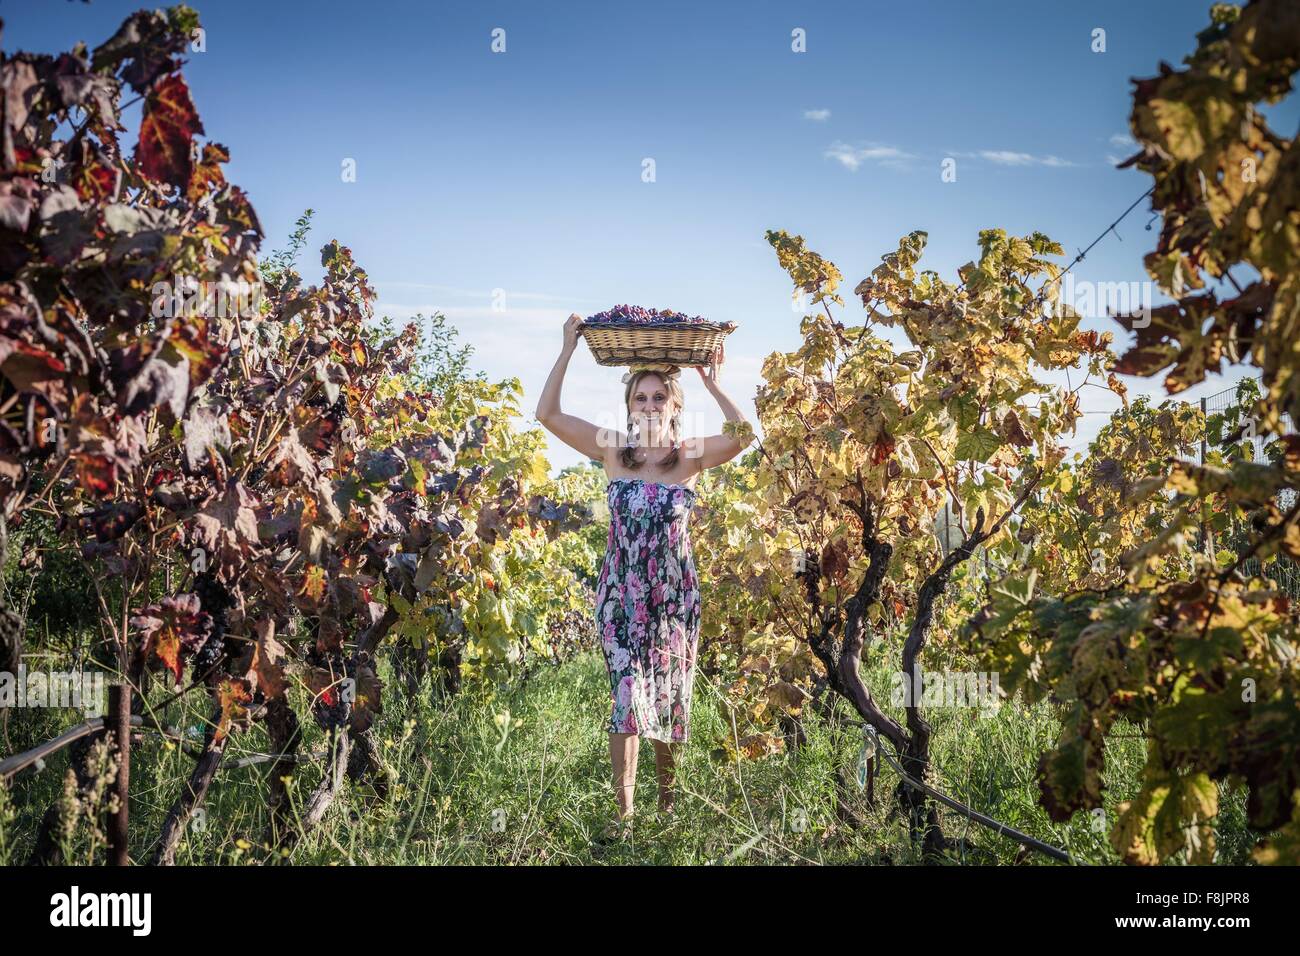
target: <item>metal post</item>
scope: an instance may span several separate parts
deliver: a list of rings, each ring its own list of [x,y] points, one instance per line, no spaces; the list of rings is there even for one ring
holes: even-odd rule
[[[1199,503],[1201,515],[1200,525],[1201,539],[1201,551],[1208,556],[1213,556],[1213,549],[1206,517],[1206,501],[1202,498]],[[1200,400],[1200,408],[1202,415],[1202,436],[1200,446],[1200,465],[1205,466],[1207,455],[1207,400],[1203,396]]]

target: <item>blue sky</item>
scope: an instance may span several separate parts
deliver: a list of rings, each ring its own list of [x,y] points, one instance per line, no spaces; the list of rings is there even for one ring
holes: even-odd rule
[[[441,309],[476,349],[475,363],[492,377],[519,376],[529,414],[559,349],[561,321],[572,311],[587,315],[621,302],[676,309],[740,324],[729,340],[722,384],[755,422],[752,400],[764,356],[797,345],[799,313],[791,308],[788,281],[762,236],[771,227],[799,234],[844,271],[845,323],[862,320],[850,290],[911,229],[930,233],[923,264],[947,276],[976,255],[979,229],[1043,230],[1074,255],[1148,187],[1149,177],[1113,166],[1126,155],[1131,78],[1153,75],[1161,58],[1178,65],[1208,20],[1208,0],[1087,3],[679,2],[367,3],[197,0],[208,45],[185,69],[209,137],[231,147],[230,178],[248,190],[275,249],[305,207],[316,209],[312,249],[334,237],[351,247],[379,291],[379,311],[400,320]],[[96,46],[140,3],[29,0],[1,5],[5,48],[58,52],[80,39]],[[1146,201],[1075,270],[1082,281],[1144,281],[1141,259],[1155,241]],[[601,368],[582,347],[571,363],[563,399],[565,411],[612,425],[622,404],[621,369]],[[689,433],[716,433],[723,417],[690,369],[684,371]],[[582,457],[550,436],[550,460],[557,469]],[[1292,101],[1274,112],[1275,127],[1289,133],[1300,112]],[[1102,413],[1117,404],[1102,390],[1090,390],[1083,408]],[[1090,413],[1073,444],[1082,448],[1106,416]],[[1185,394],[1213,393],[1236,379],[1235,373]],[[1126,336],[1118,325],[1100,316],[1085,324]],[[940,179],[945,158],[956,160],[956,182]],[[795,28],[806,31],[806,52],[791,51]],[[495,28],[505,29],[505,53],[490,49]],[[1156,392],[1153,382],[1130,380],[1130,393]],[[1096,28],[1105,29],[1105,53],[1091,51]],[[356,182],[344,182],[343,163],[355,160]],[[646,158],[654,160],[655,182],[642,181]]]

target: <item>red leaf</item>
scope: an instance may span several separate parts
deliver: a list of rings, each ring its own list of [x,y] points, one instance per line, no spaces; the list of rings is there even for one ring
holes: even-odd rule
[[[217,698],[221,709],[221,713],[213,740],[218,743],[225,737],[233,725],[243,725],[248,722],[249,714],[246,705],[252,701],[252,689],[248,681],[243,679],[224,679],[217,689]]]
[[[83,201],[95,203],[111,202],[117,191],[118,183],[118,171],[92,157],[90,161],[76,170],[73,175],[73,185],[78,195]]]
[[[895,443],[890,435],[882,432],[873,445],[871,453],[871,458],[873,465],[879,465],[888,459],[893,452],[895,447]]]
[[[181,682],[183,657],[198,650],[211,633],[213,622],[210,615],[201,610],[200,600],[196,594],[183,594],[166,598],[139,611],[130,620],[130,625],[139,632],[143,640],[142,653],[147,663],[159,662],[172,673],[177,687]]]
[[[76,457],[76,472],[78,481],[83,488],[95,495],[107,495],[113,490],[116,479],[116,468],[112,459],[103,454],[81,454]]]
[[[194,136],[205,131],[193,105],[187,86],[181,74],[174,74],[157,84],[146,99],[136,156],[142,170],[149,178],[184,188],[188,187],[193,171],[191,149]]]
[[[220,144],[209,143],[204,146],[201,163],[195,167],[188,187],[187,198],[192,202],[196,202],[209,192],[217,193],[226,183],[220,164],[229,162],[230,154],[226,147]]]

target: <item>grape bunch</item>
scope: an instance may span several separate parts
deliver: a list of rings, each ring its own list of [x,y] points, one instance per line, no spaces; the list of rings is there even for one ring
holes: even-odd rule
[[[815,580],[819,578],[821,574],[820,567],[820,562],[817,554],[813,553],[803,554],[797,565],[793,575],[797,578],[808,578]]]
[[[808,553],[800,551],[796,555],[796,568],[793,576],[804,583],[808,601],[813,604],[818,603],[818,588],[821,575],[820,560],[816,552]]]
[[[343,418],[347,411],[347,406],[344,394],[340,393],[338,399],[332,404],[328,408],[325,415],[326,419],[336,426],[341,424]]]
[[[223,659],[225,652],[225,641],[223,632],[213,632],[191,657],[191,665],[195,676],[200,677],[216,666]]]
[[[322,729],[328,730],[341,727],[349,723],[352,707],[350,702],[344,699],[338,687],[332,687],[323,691],[312,705],[312,711]]]
[[[590,611],[584,608],[580,610],[570,609],[562,614],[554,615],[548,623],[548,642],[551,653],[550,662],[556,664],[560,664],[572,658],[581,651],[596,648],[595,630],[591,623]],[[594,592],[591,599],[594,604]]]
[[[234,604],[233,598],[223,584],[217,580],[213,571],[209,569],[195,575],[193,591],[199,597],[200,605],[212,620],[212,627],[208,637],[195,652],[191,660],[194,675],[201,678],[227,654],[226,640],[227,612]]]
[[[666,310],[652,309],[624,304],[588,317],[586,321],[593,324],[608,323],[628,323],[638,325],[649,325],[671,323],[688,323],[693,324],[704,323],[710,321],[700,316],[690,317],[683,313]]]
[[[24,622],[20,616],[3,605],[4,600],[0,599],[0,673],[12,673],[17,671],[22,658],[22,641]]]

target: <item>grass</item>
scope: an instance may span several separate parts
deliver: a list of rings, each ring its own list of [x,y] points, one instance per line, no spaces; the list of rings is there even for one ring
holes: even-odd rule
[[[862,736],[839,701],[828,716],[806,713],[807,743],[796,752],[737,762],[725,758],[724,743],[738,731],[716,685],[702,674],[697,677],[689,743],[679,752],[677,813],[669,823],[657,821],[653,748],[642,741],[636,796],[636,819],[630,838],[604,847],[596,839],[614,812],[607,733],[608,683],[600,654],[589,651],[562,665],[541,667],[519,686],[500,694],[464,693],[450,700],[434,697],[427,682],[417,697],[388,693],[388,709],[376,724],[381,759],[392,787],[383,801],[370,785],[348,784],[322,824],[286,855],[259,843],[265,823],[268,763],[221,770],[209,793],[202,823],[191,827],[177,854],[178,864],[848,864],[910,864],[920,862],[894,809],[895,775],[886,767],[876,780],[874,805],[853,779]],[[1067,824],[1053,824],[1036,802],[1035,760],[1058,732],[1058,722],[1047,704],[1027,710],[1014,701],[987,718],[972,710],[932,710],[934,785],[964,803],[1091,863],[1117,863],[1099,820],[1080,812]],[[193,760],[157,737],[149,736],[136,747],[132,773],[132,860],[143,863]],[[68,758],[62,754],[37,774],[26,770],[11,788],[12,820],[0,838],[0,863],[24,861],[41,815],[60,789]],[[944,832],[958,843],[950,862],[972,864],[1053,863],[943,807]],[[1144,744],[1134,728],[1118,728],[1107,753],[1107,812],[1135,790]],[[1225,792],[1220,819],[1220,863],[1246,862],[1253,839],[1244,826],[1244,796]],[[73,721],[64,711],[17,711],[9,729],[13,753],[48,738]],[[258,727],[234,736],[225,761],[268,749],[264,730]],[[298,808],[321,776],[315,760],[290,785]],[[865,676],[881,697],[888,698],[889,670],[880,652]],[[179,723],[197,735],[207,704],[196,699]],[[93,861],[84,827],[71,848],[75,863]],[[324,739],[314,724],[307,728],[303,751],[322,749]],[[848,787],[836,785],[841,767],[848,772]]]

